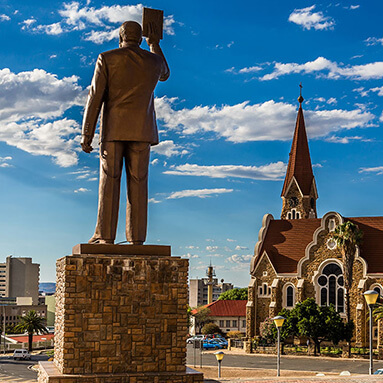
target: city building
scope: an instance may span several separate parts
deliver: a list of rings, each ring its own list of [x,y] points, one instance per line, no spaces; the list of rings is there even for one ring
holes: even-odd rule
[[[316,202],[318,197],[316,184],[312,168],[302,106],[303,99],[300,95],[298,113],[288,166],[282,192],[282,210],[280,219],[274,219],[270,213],[264,216],[250,267],[251,280],[248,291],[247,318],[247,337],[251,338],[259,334],[260,324],[268,317],[274,317],[283,308],[293,308],[297,302],[301,302],[310,297],[314,298],[320,306],[333,304],[341,315],[345,317],[344,265],[341,254],[331,234],[338,225],[351,220],[363,233],[363,240],[357,251],[353,265],[353,282],[350,289],[351,317],[355,324],[355,331],[353,343],[356,347],[365,347],[369,344],[368,333],[368,308],[362,293],[368,290],[375,290],[383,294],[383,217],[343,217],[339,212],[328,212],[321,218],[317,218]],[[374,346],[378,348],[380,357],[383,357],[383,319],[374,326]]]
[[[205,306],[210,310],[209,314],[209,318],[211,321],[219,326],[223,333],[227,333],[230,331],[239,331],[245,334],[246,332],[246,308],[247,300],[218,300]],[[194,321],[192,315],[192,326],[190,330],[191,335],[195,335],[195,330]],[[191,313],[193,315],[197,313],[197,309],[193,309]]]
[[[5,317],[5,325],[16,325],[19,321],[19,316],[24,316],[27,312],[32,310],[36,311],[37,315],[41,316],[42,318],[46,318],[47,314],[47,306],[39,304],[32,304],[32,298],[6,298],[0,297],[0,323],[3,324],[3,320]],[[0,332],[4,329],[1,327]]]
[[[32,304],[37,305],[39,296],[39,273],[40,265],[33,263],[31,258],[18,257],[8,256],[5,263],[0,263],[0,297],[7,297],[11,298],[24,297],[32,297]]]
[[[214,278],[215,274],[213,266],[212,267],[211,263],[207,270],[207,277],[199,279],[190,279],[189,288],[189,306],[193,308],[210,303],[216,301],[221,294],[226,291],[230,290],[234,288],[233,284],[229,283],[225,283],[223,279],[219,283],[217,278]]]

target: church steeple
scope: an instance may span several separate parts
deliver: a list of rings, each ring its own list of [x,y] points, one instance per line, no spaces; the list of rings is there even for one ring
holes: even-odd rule
[[[289,161],[285,179],[281,195],[283,201],[283,205],[280,219],[317,218],[316,207],[316,200],[318,197],[315,183],[315,179],[313,174],[309,149],[303,113],[302,104],[304,100],[302,96],[302,85],[300,83],[299,107],[291,150],[289,156]]]

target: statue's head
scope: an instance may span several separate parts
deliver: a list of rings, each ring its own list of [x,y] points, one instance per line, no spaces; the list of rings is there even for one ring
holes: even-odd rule
[[[128,43],[126,42],[135,43],[139,45],[140,45],[142,41],[142,29],[140,24],[134,21],[125,21],[121,26],[119,32],[119,37],[120,47],[122,43]]]

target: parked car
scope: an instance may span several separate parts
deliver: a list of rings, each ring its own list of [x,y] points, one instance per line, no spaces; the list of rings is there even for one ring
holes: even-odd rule
[[[222,344],[218,342],[213,339],[205,339],[203,342],[203,348],[206,349],[222,349],[223,347],[223,345]]]
[[[188,338],[186,342],[189,344],[192,344],[194,340],[202,340],[206,337],[203,335],[198,335]]]
[[[372,374],[377,375],[383,375],[383,368],[379,368],[381,369],[378,369]]]
[[[30,360],[31,358],[31,356],[27,349],[18,349],[14,351],[13,358],[15,360]]]

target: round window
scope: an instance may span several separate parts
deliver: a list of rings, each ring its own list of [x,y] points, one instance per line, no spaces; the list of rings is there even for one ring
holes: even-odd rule
[[[336,242],[333,238],[329,238],[327,241],[327,247],[328,249],[333,250],[337,247],[337,243]]]

